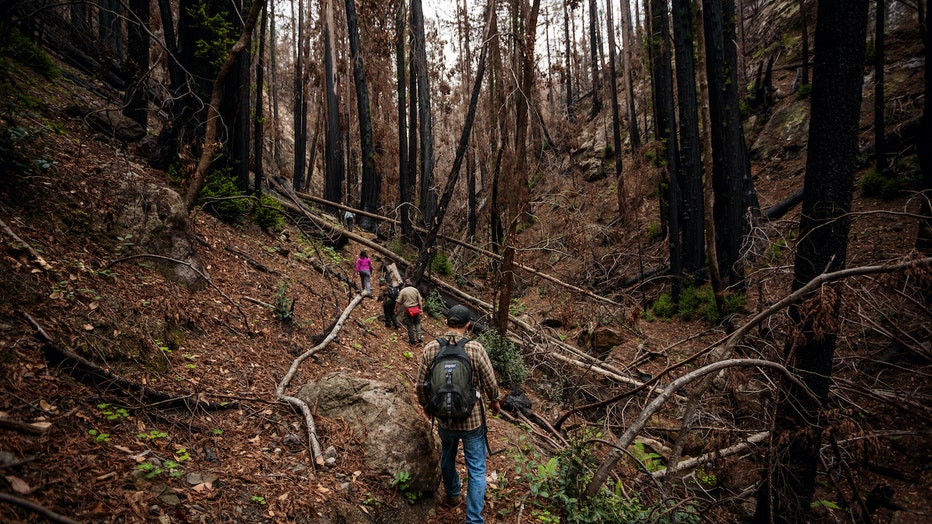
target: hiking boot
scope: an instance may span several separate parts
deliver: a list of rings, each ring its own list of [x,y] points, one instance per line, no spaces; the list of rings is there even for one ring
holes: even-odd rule
[[[444,508],[456,508],[461,504],[463,499],[461,495],[458,495],[454,497],[445,497],[441,504]]]

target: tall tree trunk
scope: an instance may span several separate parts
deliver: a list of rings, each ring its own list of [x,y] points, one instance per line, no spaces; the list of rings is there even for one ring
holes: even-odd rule
[[[304,57],[305,35],[305,20],[303,0],[298,0],[298,12],[294,13],[294,0],[292,0],[292,17],[297,27],[297,39],[294,46],[293,130],[294,140],[293,185],[299,191],[306,187],[305,178],[307,150],[307,86]]]
[[[190,146],[191,151],[196,152],[199,146],[197,134],[198,122],[198,110],[204,86],[194,78],[194,74],[205,78],[212,76],[205,61],[197,59],[195,52],[197,31],[192,15],[193,0],[178,0],[178,24],[175,32],[174,15],[170,0],[159,0],[160,15],[166,44],[169,52],[169,69],[172,98],[169,106],[170,124],[163,127],[158,137],[156,147],[148,160],[152,167],[166,171],[178,164],[179,156],[184,146]]]
[[[270,25],[269,29],[270,35],[270,43],[269,48],[271,84],[270,82],[271,104],[273,113],[272,130],[272,155],[274,166],[274,172],[278,173],[282,165],[280,141],[281,133],[279,111],[279,88],[277,72],[278,67],[276,45],[271,44],[277,42],[275,2],[272,2],[269,12]]]
[[[613,154],[615,162],[615,173],[618,204],[618,217],[624,217],[626,213],[626,207],[622,161],[620,112],[619,108],[617,88],[615,31],[613,16],[613,9],[611,0],[606,0],[606,13],[607,33],[609,49],[609,76],[612,113],[613,143]]]
[[[672,14],[675,49],[676,77],[679,108],[679,161],[679,187],[681,191],[680,210],[683,270],[688,273],[694,273],[705,266],[705,258],[702,183],[702,175],[700,159],[700,137],[695,73],[696,69],[694,48],[695,40],[695,33],[691,17],[694,0],[672,0]]]
[[[378,211],[381,188],[381,174],[377,171],[375,163],[375,154],[369,97],[363,61],[360,47],[359,30],[354,0],[346,0],[346,13],[354,80],[356,89],[357,108],[359,124],[359,130],[361,145],[360,150],[362,158],[362,181],[360,205],[362,210],[373,214]],[[375,231],[377,224],[372,218],[363,215],[359,220],[360,227],[368,231]]]
[[[921,199],[920,211],[921,219],[919,225],[916,243],[917,249],[926,255],[932,255],[932,206],[930,202],[932,198],[932,148],[929,143],[929,138],[932,134],[932,104],[928,101],[932,100],[932,73],[927,66],[924,75],[925,82],[923,114],[921,120],[921,129],[917,136],[917,147],[921,172],[921,187],[926,197]],[[932,9],[926,9],[925,14],[924,52],[926,64],[932,63],[932,31],[928,30],[932,22]]]
[[[405,238],[406,242],[412,243],[416,242],[416,231],[412,228],[418,217],[418,210],[415,204],[419,166],[418,151],[419,142],[418,135],[418,119],[419,111],[418,106],[417,87],[418,77],[415,64],[417,60],[414,49],[414,37],[411,33],[409,41],[409,49],[408,98],[409,102],[408,115],[408,170],[405,176],[404,186],[401,191],[406,192],[407,198],[402,201],[403,216],[403,220],[407,220],[411,227],[410,232]],[[409,24],[409,33],[411,32]]]
[[[248,192],[249,182],[250,105],[251,79],[250,71],[251,51],[248,46],[237,57],[231,77],[235,83],[234,88],[225,90],[221,107],[222,120],[229,123],[230,139],[224,148],[227,155],[227,161],[231,168],[237,188],[243,192]],[[235,9],[228,9],[228,19],[233,27],[240,28],[241,24],[240,14],[250,7],[251,0],[236,0]]]
[[[814,44],[818,52],[815,59],[804,196],[792,289],[797,290],[823,272],[837,271],[845,266],[854,175],[858,150],[858,131],[863,79],[863,60],[866,43],[868,0],[819,0]],[[789,335],[787,346],[789,366],[816,398],[785,381],[777,404],[769,466],[758,492],[755,522],[797,523],[810,520],[810,507],[819,464],[823,416],[819,413],[828,399],[837,328],[834,321],[840,306],[838,291],[822,291],[810,301],[791,307],[789,312],[799,332]]]
[[[875,162],[877,175],[883,175],[887,170],[887,166],[885,142],[884,103],[884,80],[885,58],[884,40],[885,26],[885,0],[875,0],[876,5],[875,20],[875,56],[874,109]]]
[[[475,166],[475,146],[471,143],[468,147],[465,160],[466,164],[467,185],[466,189],[467,195],[467,235],[470,240],[474,240],[477,232],[477,206]],[[473,82],[471,32],[471,27],[468,10],[468,2],[463,0],[462,5],[459,9],[461,52],[462,61],[465,65],[464,74],[467,84]],[[483,52],[487,48],[488,42],[483,40],[482,45]],[[487,52],[484,54],[480,53],[480,61],[486,60]],[[484,74],[485,63],[480,66]],[[486,23],[486,32],[490,26]]]
[[[100,42],[106,45],[102,61],[106,67],[111,67],[122,60],[124,52],[122,41],[122,24],[123,16],[121,3],[117,0],[100,0],[100,4],[98,10],[98,34]]]
[[[654,91],[655,119],[655,135],[663,150],[663,156],[667,161],[666,165],[660,165],[662,183],[666,182],[666,188],[661,188],[660,195],[662,202],[661,209],[665,209],[668,226],[668,242],[670,257],[670,272],[673,277],[672,286],[672,294],[674,302],[678,301],[681,286],[682,264],[680,251],[681,247],[679,220],[679,171],[678,142],[675,130],[675,110],[671,58],[671,44],[666,0],[650,0],[651,54],[652,60],[651,65]]]
[[[572,52],[570,34],[570,20],[571,12],[567,7],[571,0],[563,0],[564,28],[564,42],[565,46],[564,57],[565,62],[563,71],[563,75],[566,105],[567,119],[572,122],[574,118],[573,115],[573,99],[572,76]]]
[[[699,106],[702,155],[702,170],[705,174],[702,181],[704,236],[704,243],[711,285],[716,307],[720,318],[725,318],[724,286],[720,271],[716,246],[715,222],[713,214],[714,204],[714,190],[712,182],[713,164],[713,149],[711,131],[710,100],[706,60],[709,54],[706,47],[703,9],[701,1],[696,3],[696,10],[694,17],[697,45],[697,73],[699,80]],[[676,449],[676,454],[679,454],[680,449]]]
[[[489,150],[493,152],[490,198],[490,209],[489,226],[493,252],[499,254],[505,237],[502,225],[502,204],[500,200],[500,170],[505,147],[505,118],[500,117],[500,108],[505,100],[502,67],[502,39],[498,26],[498,13],[493,11],[491,21],[492,25],[490,42],[491,64],[489,76],[489,123],[490,143]]]
[[[124,68],[128,72],[132,84],[127,91],[128,99],[123,113],[146,129],[148,125],[148,75],[150,44],[149,34],[150,4],[149,0],[130,0],[129,9],[133,17],[127,21],[127,37],[128,59]]]
[[[527,131],[529,118],[529,101],[521,100],[516,105],[515,132],[515,169],[509,180],[509,225],[501,267],[502,285],[497,310],[496,328],[500,336],[504,339],[508,330],[510,306],[514,281],[513,271],[515,251],[515,238],[518,224],[523,218],[528,201]],[[521,19],[526,20],[525,31],[519,50],[521,58],[521,91],[529,100],[529,94],[533,91],[535,82],[535,45],[537,21],[540,7],[540,0],[532,0],[529,12]],[[522,10],[527,9],[527,3],[521,1]]]
[[[744,272],[741,260],[741,246],[749,231],[748,213],[758,213],[759,206],[750,173],[750,164],[743,132],[737,87],[735,38],[734,29],[734,0],[703,0],[704,28],[708,55],[707,62],[714,161],[712,174],[715,197],[715,206],[714,210],[717,247],[721,272],[725,285],[744,284]]]
[[[637,117],[633,80],[633,63],[632,56],[634,47],[637,45],[634,39],[631,24],[631,13],[630,0],[621,0],[621,16],[623,47],[624,80],[627,100],[629,133],[632,150],[632,155],[636,154],[640,150],[641,144],[640,134]]]
[[[806,6],[807,0],[799,0],[800,17],[802,38],[801,67],[801,84],[805,85],[809,84],[809,45],[808,12]]]
[[[412,0],[412,32],[414,36],[414,51],[416,59],[414,64],[417,77],[417,88],[419,129],[420,157],[420,205],[425,227],[430,227],[433,221],[436,208],[436,195],[433,189],[434,182],[433,177],[434,160],[433,155],[434,138],[433,134],[427,56],[426,47],[425,24],[421,0]]]
[[[263,93],[265,86],[265,79],[264,75],[266,50],[266,32],[268,24],[267,6],[263,6],[262,11],[258,46],[259,52],[256,64],[256,86],[255,115],[253,119],[254,135],[253,143],[254,171],[253,191],[254,195],[260,195],[263,177],[264,137],[264,118]]]
[[[330,202],[343,203],[343,184],[345,180],[345,170],[338,98],[336,92],[335,36],[334,32],[332,0],[325,0],[323,21],[324,25],[323,35],[324,43],[325,91],[325,104],[327,112],[327,125],[325,149],[326,153],[326,170],[324,194],[324,198]]]
[[[589,30],[590,58],[592,97],[591,109],[589,117],[591,120],[601,111],[602,105],[601,89],[602,85],[601,78],[601,62],[599,58],[598,48],[599,36],[598,9],[596,0],[589,0]]]
[[[412,279],[416,286],[423,277],[425,271],[431,261],[434,252],[433,248],[449,203],[452,197],[467,150],[477,109],[483,79],[486,67],[489,31],[492,26],[490,17],[496,8],[495,0],[489,0],[486,10],[485,34],[482,40],[483,44],[480,53],[478,67],[468,106],[465,120],[454,158],[450,173],[438,205],[435,221],[429,229],[419,253],[417,264],[413,273]]]
[[[233,70],[237,59],[248,47],[252,38],[252,33],[265,0],[256,0],[253,4],[244,24],[240,37],[230,50],[214,80],[210,100],[207,108],[208,112],[202,150],[198,163],[185,197],[185,206],[189,212],[193,210],[216,151],[219,145],[217,138],[217,123],[219,119],[219,109],[224,89],[225,83]]]
[[[405,240],[410,241],[413,234],[413,228],[408,210],[412,200],[410,192],[412,185],[408,180],[409,166],[406,115],[407,98],[406,51],[405,41],[406,37],[406,25],[407,13],[404,1],[399,1],[397,7],[395,18],[396,88],[398,102],[397,107],[398,144],[399,158],[398,172],[402,235]]]

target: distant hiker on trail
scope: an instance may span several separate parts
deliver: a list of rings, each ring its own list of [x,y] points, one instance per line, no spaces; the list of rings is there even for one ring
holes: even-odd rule
[[[355,214],[348,210],[344,214],[343,218],[345,226],[349,232],[353,232],[354,221],[355,219]]]
[[[404,287],[400,290],[395,307],[395,314],[405,311],[404,320],[408,334],[408,343],[411,344],[422,342],[420,317],[423,306],[423,300],[421,295],[410,279],[404,279]]]
[[[368,257],[366,251],[361,251],[359,257],[356,262],[355,273],[360,276],[361,282],[362,292],[364,296],[371,296],[370,279],[371,278],[372,262]]]
[[[384,323],[386,328],[397,328],[402,326],[395,313],[396,301],[401,288],[394,286],[383,277],[379,279],[382,286],[382,294],[379,300],[383,300],[383,309]]]
[[[401,326],[395,313],[396,303],[403,281],[396,264],[393,262],[387,265],[383,262],[381,266],[382,277],[379,282],[384,285],[381,300],[383,300],[383,314],[386,328],[396,328]]]
[[[382,268],[383,277],[384,277],[389,286],[398,288],[399,290],[403,284],[403,280],[396,264],[393,262],[387,265],[383,263]]]
[[[486,488],[487,430],[482,395],[488,400],[493,416],[500,412],[499,389],[490,360],[482,344],[465,336],[472,322],[469,310],[463,306],[458,305],[450,308],[446,314],[447,329],[442,338],[428,343],[424,349],[416,380],[418,401],[438,423],[438,434],[442,442],[441,469],[446,498],[444,505],[448,507],[458,506],[462,500],[461,491],[461,482],[456,466],[459,440],[463,441],[463,451],[468,477],[466,491],[466,524],[484,523],[482,513]],[[471,371],[471,388],[470,395],[480,392],[476,404],[464,418],[448,418],[443,416],[443,409],[437,410],[437,380],[432,378],[443,374],[444,370],[459,365],[450,357],[444,357],[451,349],[458,354],[461,349],[470,362],[463,368]],[[447,371],[445,382],[451,384],[454,371]],[[445,389],[441,388],[440,396],[445,395]],[[439,353],[438,364],[433,366]]]

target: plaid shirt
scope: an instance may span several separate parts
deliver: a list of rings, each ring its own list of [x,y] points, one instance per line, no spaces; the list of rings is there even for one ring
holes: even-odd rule
[[[481,392],[478,402],[498,400],[500,392],[489,357],[482,344],[474,340],[469,340],[465,345],[465,350],[472,363],[474,383]],[[425,407],[428,400],[423,386],[426,381],[433,359],[439,352],[441,348],[438,340],[432,340],[425,346],[418,372],[416,385],[418,402]],[[448,427],[442,419],[437,419],[439,425],[445,429],[453,431],[468,431],[483,425],[482,408],[477,404],[468,418],[461,421],[453,421]],[[454,343],[465,337],[456,333],[448,332],[443,337]]]

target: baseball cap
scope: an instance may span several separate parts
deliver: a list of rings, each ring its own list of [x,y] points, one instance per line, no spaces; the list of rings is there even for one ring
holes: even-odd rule
[[[447,310],[446,315],[448,321],[452,321],[458,324],[464,324],[467,322],[472,321],[472,315],[467,307],[460,305],[455,305]]]

